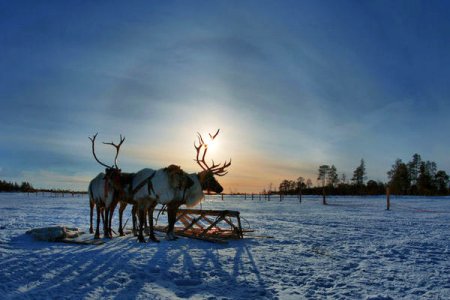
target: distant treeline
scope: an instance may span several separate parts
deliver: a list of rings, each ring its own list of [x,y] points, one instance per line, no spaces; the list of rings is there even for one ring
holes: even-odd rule
[[[19,184],[16,182],[9,182],[2,180],[0,180],[0,192],[24,192],[28,193],[37,192],[51,193],[60,194],[82,194],[86,193],[85,191],[79,192],[81,191],[77,191],[58,189],[35,189],[31,184],[27,182],[21,182],[23,183]]]
[[[391,194],[402,195],[424,195],[428,196],[439,195],[449,195],[449,176],[444,170],[438,170],[436,163],[431,161],[424,161],[419,154],[414,154],[409,162],[404,163],[401,159],[397,159],[390,170],[387,173],[389,180],[387,183],[371,180],[366,181],[367,179],[364,159],[361,159],[359,166],[354,170],[352,179],[348,182],[345,174],[338,175],[337,168],[333,165],[321,165],[318,170],[318,186],[313,187],[311,179],[306,180],[302,177],[298,177],[297,180],[284,180],[279,184],[279,194],[313,194],[320,195],[324,194],[331,195],[374,195],[385,194],[388,187]]]
[[[387,183],[371,180],[367,181],[365,163],[364,159],[361,159],[359,166],[354,170],[352,179],[348,180],[345,174],[339,175],[335,165],[321,165],[318,169],[317,186],[313,186],[312,180],[299,177],[295,180],[291,180],[285,179],[280,183],[278,192],[272,188],[272,183],[267,191],[264,188],[263,194],[304,195],[376,195],[385,194],[388,187],[391,194],[400,195],[422,195],[426,196],[441,195],[450,195],[449,184],[449,176],[444,170],[438,170],[436,162],[430,161],[424,161],[419,154],[413,154],[411,161],[405,163],[401,159],[397,159],[387,173],[389,180]],[[35,189],[29,182],[22,182],[21,184],[8,182],[0,180],[0,192],[39,192],[62,193],[82,194],[87,192],[56,189]]]
[[[19,185],[18,183],[14,182],[14,183],[1,180],[0,183],[0,191],[3,192],[34,192],[35,190],[31,184],[27,182],[23,182]]]

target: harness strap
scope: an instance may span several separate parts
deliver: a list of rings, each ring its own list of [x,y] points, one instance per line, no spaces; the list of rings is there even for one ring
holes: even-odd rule
[[[155,192],[153,186],[152,180],[156,173],[156,171],[148,178],[147,183],[148,183],[147,186],[148,191],[149,195],[153,192],[154,194]]]
[[[153,185],[151,180],[152,180],[156,173],[156,171],[154,171],[152,175],[151,175],[146,179],[143,181],[132,190],[132,195],[133,195],[139,190],[147,184],[148,189],[148,193],[151,194],[151,192],[154,192]]]
[[[185,186],[183,191],[182,202],[186,203],[186,198],[185,200],[186,196],[187,186]]]

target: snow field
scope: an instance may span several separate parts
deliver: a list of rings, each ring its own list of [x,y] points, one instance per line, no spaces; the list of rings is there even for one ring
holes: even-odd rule
[[[223,202],[219,197],[208,197],[202,204],[203,209],[227,209],[241,211],[243,227],[251,226],[257,236],[272,236],[232,241],[226,245],[222,245],[184,238],[168,242],[161,237],[161,243],[138,244],[133,236],[115,238],[99,246],[39,242],[24,234],[28,229],[61,224],[79,227],[87,231],[89,224],[89,207],[87,197],[58,197],[0,193],[0,298],[7,299],[114,299],[175,299],[179,298],[200,299],[378,299],[450,299],[450,262],[449,258],[450,216],[450,198],[392,197],[391,211],[385,211],[385,197],[328,197],[329,206],[323,206],[319,197],[306,196],[300,205],[297,198],[262,200],[227,196]],[[117,230],[118,218],[115,214],[113,229]],[[127,207],[125,220],[131,216]],[[158,222],[165,223],[163,215]],[[127,225],[131,227],[131,217]]]

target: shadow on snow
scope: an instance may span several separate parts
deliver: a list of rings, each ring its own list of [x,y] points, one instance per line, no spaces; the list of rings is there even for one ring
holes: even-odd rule
[[[100,246],[73,245],[32,241],[29,236],[22,235],[11,240],[10,247],[6,254],[2,253],[0,291],[14,291],[9,297],[42,298],[52,297],[65,298],[102,298],[106,297],[129,298],[145,297],[150,295],[163,298],[188,298],[193,296],[243,298],[271,298],[275,296],[275,291],[269,288],[260,275],[260,272],[251,252],[251,242],[243,240],[233,241],[226,246],[181,238],[173,242],[139,244],[134,237],[116,238]],[[31,249],[33,256],[29,255]]]

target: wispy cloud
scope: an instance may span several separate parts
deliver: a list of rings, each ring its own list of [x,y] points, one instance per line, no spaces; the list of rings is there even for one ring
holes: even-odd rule
[[[385,172],[396,157],[406,157],[418,151],[448,169],[450,165],[445,149],[449,146],[439,134],[449,126],[448,84],[449,70],[443,67],[450,62],[448,38],[450,21],[445,14],[447,4],[427,3],[425,9],[409,3],[359,2],[273,2],[247,1],[239,4],[228,2],[188,3],[180,2],[143,2],[130,6],[118,2],[109,4],[93,3],[82,5],[40,3],[30,8],[12,4],[6,8],[0,34],[1,69],[0,80],[0,122],[4,138],[0,140],[2,176],[20,179],[20,171],[27,170],[30,181],[57,180],[57,175],[77,188],[84,188],[84,173],[94,177],[101,169],[92,158],[88,136],[98,131],[102,139],[109,140],[122,134],[128,137],[119,157],[123,170],[135,171],[142,167],[161,167],[176,162],[189,172],[196,172],[192,144],[197,131],[204,133],[222,128],[222,149],[215,154],[217,160],[233,158],[232,171],[222,180],[233,187],[250,190],[285,177],[314,177],[317,168],[321,163],[335,164],[339,171],[350,174],[361,158],[366,158],[369,177],[386,180]],[[99,154],[107,160],[112,154],[108,147],[98,147]]]

